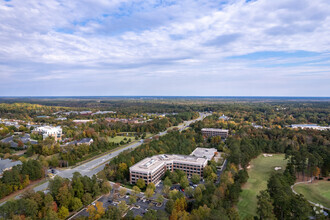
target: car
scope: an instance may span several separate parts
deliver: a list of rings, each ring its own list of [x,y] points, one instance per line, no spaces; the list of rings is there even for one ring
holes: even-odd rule
[[[128,194],[127,196],[126,194],[125,198],[129,198]]]
[[[108,203],[112,203],[112,200],[110,199],[108,199]]]
[[[194,184],[193,187],[196,188],[197,186],[197,184]]]
[[[95,206],[95,202],[93,202],[92,205]]]

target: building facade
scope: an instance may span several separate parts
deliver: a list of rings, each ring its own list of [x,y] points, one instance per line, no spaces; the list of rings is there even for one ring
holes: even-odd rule
[[[228,136],[229,131],[227,129],[223,129],[209,128],[203,128],[201,131],[204,137],[205,136],[210,137],[215,136],[219,136],[223,138],[227,138]]]

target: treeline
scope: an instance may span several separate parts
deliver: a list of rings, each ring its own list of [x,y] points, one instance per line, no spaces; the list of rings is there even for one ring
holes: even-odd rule
[[[296,195],[292,192],[291,185],[293,185],[295,181],[295,173],[293,170],[292,164],[288,164],[288,165],[284,173],[273,173],[268,181],[267,190],[261,191],[257,198],[258,199],[257,206],[257,212],[261,219],[309,219],[312,213],[312,209],[310,204],[307,201],[302,195]]]
[[[7,219],[42,219],[49,220],[64,219],[70,215],[70,211],[75,211],[79,209],[84,205],[90,204],[97,196],[110,192],[111,188],[110,184],[108,182],[99,180],[94,176],[90,178],[86,176],[82,176],[78,173],[74,173],[72,181],[56,176],[49,184],[49,193],[29,191],[23,194],[21,198],[16,200],[6,202],[5,204],[0,207],[0,217]]]
[[[95,141],[90,145],[85,144],[77,145],[69,145],[62,147],[59,157],[60,160],[68,162],[68,165],[73,165],[77,163],[78,162],[82,161],[88,157],[92,155],[96,155],[101,153],[107,151],[111,150],[119,146],[119,145],[112,142],[109,142],[105,139],[95,139]]]
[[[121,182],[125,184],[129,183],[129,167],[147,157],[159,154],[167,154],[165,153],[174,154],[178,154],[189,155],[196,147],[196,145],[193,132],[189,132],[181,133],[177,131],[171,131],[167,135],[159,137],[159,140],[154,140],[141,146],[137,148],[132,151],[126,151],[120,154],[115,158],[108,164],[106,166],[102,172],[102,175],[105,175],[109,180],[114,181]]]
[[[326,131],[308,130],[277,129],[254,129],[250,127],[245,127],[235,134],[237,135],[228,138],[226,143],[230,151],[230,155],[229,157],[230,161],[238,165],[239,164],[243,167],[247,167],[247,166],[251,159],[257,156],[261,153],[285,153],[287,158],[289,158],[291,163],[293,164],[298,174],[312,176],[318,172],[324,176],[328,176],[330,169],[330,132]]]
[[[33,160],[28,160],[21,165],[17,165],[12,168],[11,170],[7,170],[3,172],[3,176],[0,180],[0,198],[2,198],[18,190],[20,190],[24,188],[28,185],[30,184],[30,180],[36,180],[41,179],[44,175],[44,170],[42,166],[39,161]]]

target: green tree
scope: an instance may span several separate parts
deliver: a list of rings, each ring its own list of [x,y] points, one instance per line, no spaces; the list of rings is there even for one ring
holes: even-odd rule
[[[201,178],[199,174],[193,174],[191,178],[192,183],[197,184],[199,183]]]
[[[186,176],[183,176],[180,181],[180,186],[185,189],[185,188],[189,186],[189,182]]]
[[[122,216],[124,214],[127,209],[127,205],[125,201],[120,201],[118,205],[118,208]]]
[[[137,187],[141,188],[139,189],[144,189],[146,185],[144,180],[141,178],[139,178],[136,183]]]
[[[168,177],[166,177],[164,181],[164,186],[167,186],[171,187],[172,186],[172,182],[170,178]]]
[[[150,188],[147,188],[145,192],[145,196],[148,198],[151,198],[153,196],[154,192],[154,190]]]
[[[120,196],[122,197],[126,195],[127,189],[125,187],[121,187],[119,191]]]
[[[71,211],[77,210],[78,209],[83,206],[83,205],[80,199],[76,197],[75,196],[72,200],[71,198],[70,207]]]
[[[133,186],[133,193],[136,195],[138,195],[141,191],[139,187],[135,186]]]
[[[257,205],[257,213],[260,217],[260,219],[267,219],[271,220],[272,219],[276,219],[276,218],[273,212],[274,207],[273,207],[271,198],[269,194],[266,190],[262,190],[264,191],[260,191],[260,193],[257,197],[258,200]]]
[[[135,194],[131,194],[129,198],[129,203],[131,204],[135,204],[137,201],[137,196]]]
[[[164,199],[164,198],[161,194],[157,194],[156,199],[157,202],[159,203],[163,203]]]
[[[58,216],[60,219],[64,219],[69,215],[69,211],[66,207],[62,206],[58,211]]]

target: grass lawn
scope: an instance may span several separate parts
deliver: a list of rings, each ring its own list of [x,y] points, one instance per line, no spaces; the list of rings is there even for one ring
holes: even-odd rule
[[[249,178],[247,182],[243,187],[240,195],[240,199],[237,206],[238,208],[239,214],[242,219],[251,215],[254,216],[256,215],[257,200],[256,196],[258,195],[260,191],[267,189],[267,182],[272,172],[281,172],[285,169],[287,161],[284,158],[284,154],[275,154],[271,157],[264,157],[262,153],[261,155],[251,161],[251,166],[249,170],[248,169]],[[282,170],[276,171],[274,169],[275,166],[281,166]]]
[[[298,193],[303,194],[306,199],[315,203],[319,203],[328,208],[330,208],[330,181],[322,180],[324,181],[315,181],[312,183],[300,184],[296,184],[298,185],[294,186],[294,190]]]
[[[115,138],[108,137],[108,141],[110,142],[119,143],[122,141],[124,141],[126,143],[129,138],[131,138],[131,141],[134,141],[135,139],[135,137],[118,136],[114,137]],[[126,138],[127,140],[123,140]]]

